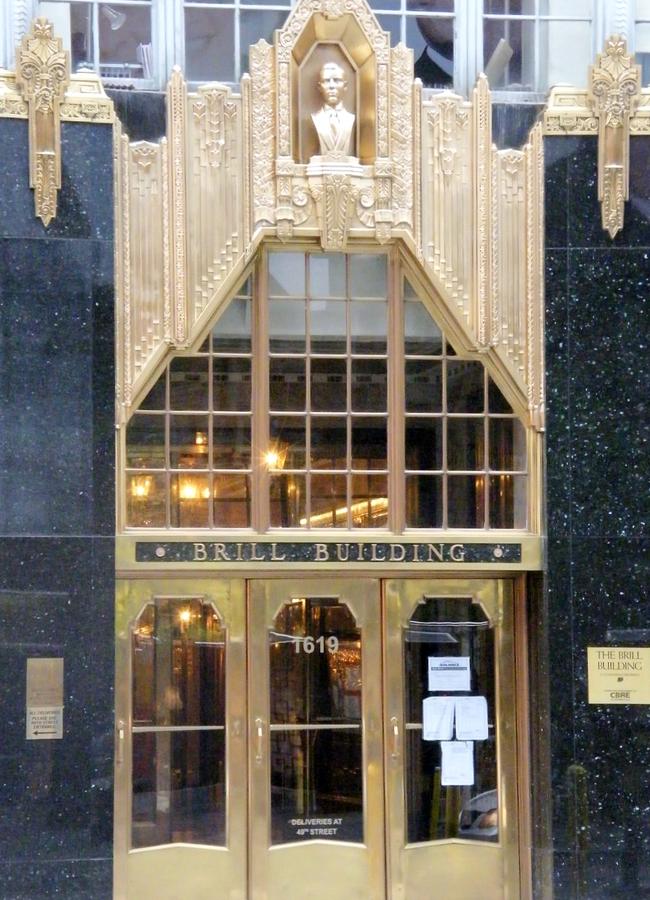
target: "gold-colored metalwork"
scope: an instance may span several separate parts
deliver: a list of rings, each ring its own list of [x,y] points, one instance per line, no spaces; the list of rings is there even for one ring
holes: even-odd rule
[[[165,900],[186,896],[203,900],[214,897],[216,889],[235,900],[247,900],[247,887],[246,697],[244,688],[246,675],[245,634],[245,583],[241,580],[212,579],[208,580],[176,580],[120,581],[117,586],[116,621],[115,849],[114,864],[115,896],[121,900],[139,900],[151,896]],[[140,849],[131,849],[133,763],[132,656],[132,637],[134,624],[146,605],[158,597],[171,598],[200,597],[213,606],[225,625],[226,641],[226,807],[227,811],[226,846],[212,846],[180,842]],[[165,802],[164,795],[154,802]]]
[[[625,39],[619,35],[612,35],[606,40],[603,53],[598,54],[596,64],[590,67],[588,91],[567,87],[557,87],[552,89],[544,114],[544,134],[549,135],[598,135],[598,196],[601,203],[602,226],[613,238],[623,226],[625,202],[629,195],[629,140],[631,135],[650,134],[650,88],[641,89],[640,68],[627,51]]]
[[[63,50],[61,39],[55,37],[52,23],[44,18],[38,18],[33,23],[29,34],[24,37],[18,50],[16,85],[28,106],[29,134],[30,184],[34,191],[36,214],[46,227],[56,214],[57,193],[61,186],[60,107],[70,77],[69,54]]]
[[[496,843],[470,841],[457,838],[410,844],[406,840],[404,737],[398,744],[396,753],[385,747],[388,880],[390,898],[415,897],[427,900],[440,896],[479,900],[486,897],[508,900],[525,900],[530,897],[530,886],[520,879],[519,856],[515,674],[512,584],[504,581],[475,581],[464,579],[449,581],[390,580],[385,584],[384,645],[385,722],[394,724],[401,735],[405,735],[403,635],[414,610],[423,597],[470,598],[485,611],[494,630],[495,652],[497,771],[499,838]]]
[[[30,186],[34,189],[35,213],[46,227],[56,215],[57,198],[61,183],[60,122],[82,122],[108,124],[114,122],[114,109],[111,100],[106,96],[98,76],[93,73],[70,74],[69,55],[62,47],[61,39],[54,35],[53,25],[44,17],[33,21],[29,33],[25,35],[17,51],[17,73],[0,70],[0,117],[29,119],[29,160]]]
[[[301,884],[314,900],[327,900],[335,896],[361,899],[384,897],[384,836],[381,704],[381,628],[379,580],[316,580],[302,579],[290,581],[252,582],[249,609],[250,646],[249,654],[249,733],[253,736],[249,753],[250,800],[251,882],[250,896],[273,900],[301,896]],[[270,794],[269,661],[268,633],[280,608],[295,597],[337,597],[348,606],[362,634],[362,716],[364,788],[364,844],[319,840],[270,846],[271,798]]]

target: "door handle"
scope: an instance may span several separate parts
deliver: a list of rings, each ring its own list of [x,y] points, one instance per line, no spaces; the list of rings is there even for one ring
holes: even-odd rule
[[[263,757],[264,729],[264,724],[261,718],[255,718],[256,744],[256,752],[255,759],[256,763],[261,764]]]
[[[398,720],[394,715],[390,720],[392,732],[392,751],[391,755],[393,759],[399,758],[399,740],[400,736]]]
[[[125,724],[121,719],[117,723],[116,734],[117,738],[116,755],[116,762],[119,766],[123,763],[124,759]]]

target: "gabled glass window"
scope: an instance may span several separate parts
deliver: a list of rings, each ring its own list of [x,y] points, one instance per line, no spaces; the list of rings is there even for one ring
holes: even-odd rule
[[[527,465],[526,430],[481,361],[459,355],[408,281],[395,275],[396,262],[388,252],[337,254],[272,251],[222,310],[210,332],[195,351],[175,355],[129,421],[126,433],[126,523],[132,527],[319,531],[323,530],[526,529]]]

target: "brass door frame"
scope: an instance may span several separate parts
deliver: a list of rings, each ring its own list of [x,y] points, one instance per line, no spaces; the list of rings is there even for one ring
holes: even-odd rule
[[[296,900],[295,884],[306,886],[299,896],[322,900],[337,896],[360,900],[384,897],[384,856],[381,691],[381,661],[380,582],[376,579],[322,578],[318,579],[253,581],[250,586],[249,725],[252,738],[249,756],[251,837],[251,899],[256,900]],[[364,844],[356,844],[337,841],[318,841],[270,846],[269,688],[268,631],[277,612],[289,598],[311,596],[335,596],[348,605],[362,632],[362,707],[364,779]],[[340,893],[334,893],[338,883]]]
[[[214,897],[215,884],[229,885],[231,900],[247,900],[246,801],[246,727],[245,692],[240,689],[245,677],[245,582],[241,579],[205,579],[171,578],[173,579],[118,580],[116,600],[116,705],[114,895],[121,900],[141,900],[150,894],[154,884],[156,900],[174,900],[178,897],[191,895],[194,900],[207,900]],[[131,640],[134,624],[146,605],[156,598],[176,598],[201,597],[215,606],[226,625],[226,713],[226,799],[227,809],[225,846],[184,843],[175,843],[131,850],[132,781],[132,683]]]
[[[384,690],[387,739],[385,755],[388,889],[387,896],[394,899],[416,897],[427,900],[440,885],[445,885],[445,896],[462,896],[464,900],[478,900],[487,896],[515,900],[528,896],[528,888],[520,877],[519,792],[518,786],[517,701],[515,666],[513,584],[510,580],[438,579],[393,579],[384,581]],[[404,780],[405,776],[404,757],[405,737],[403,627],[418,602],[425,596],[471,598],[483,608],[494,628],[495,694],[497,732],[497,780],[499,819],[499,841],[494,844],[456,838],[415,844],[407,844]],[[482,868],[480,880],[472,886],[463,880],[467,872],[475,878],[478,868]]]

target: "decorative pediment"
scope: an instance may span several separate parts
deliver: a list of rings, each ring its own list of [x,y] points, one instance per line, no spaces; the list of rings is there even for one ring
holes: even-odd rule
[[[284,27],[276,32],[273,47],[263,40],[250,49],[251,71],[244,84],[251,133],[255,135],[255,150],[251,157],[253,228],[274,226],[282,241],[298,235],[319,235],[324,250],[343,249],[349,238],[370,238],[383,243],[404,229],[415,239],[415,196],[419,189],[419,171],[413,162],[419,154],[417,121],[421,104],[419,83],[413,81],[413,53],[401,44],[394,48],[364,0],[306,0],[295,7]],[[338,78],[340,90],[326,97],[321,76],[326,71]]]

